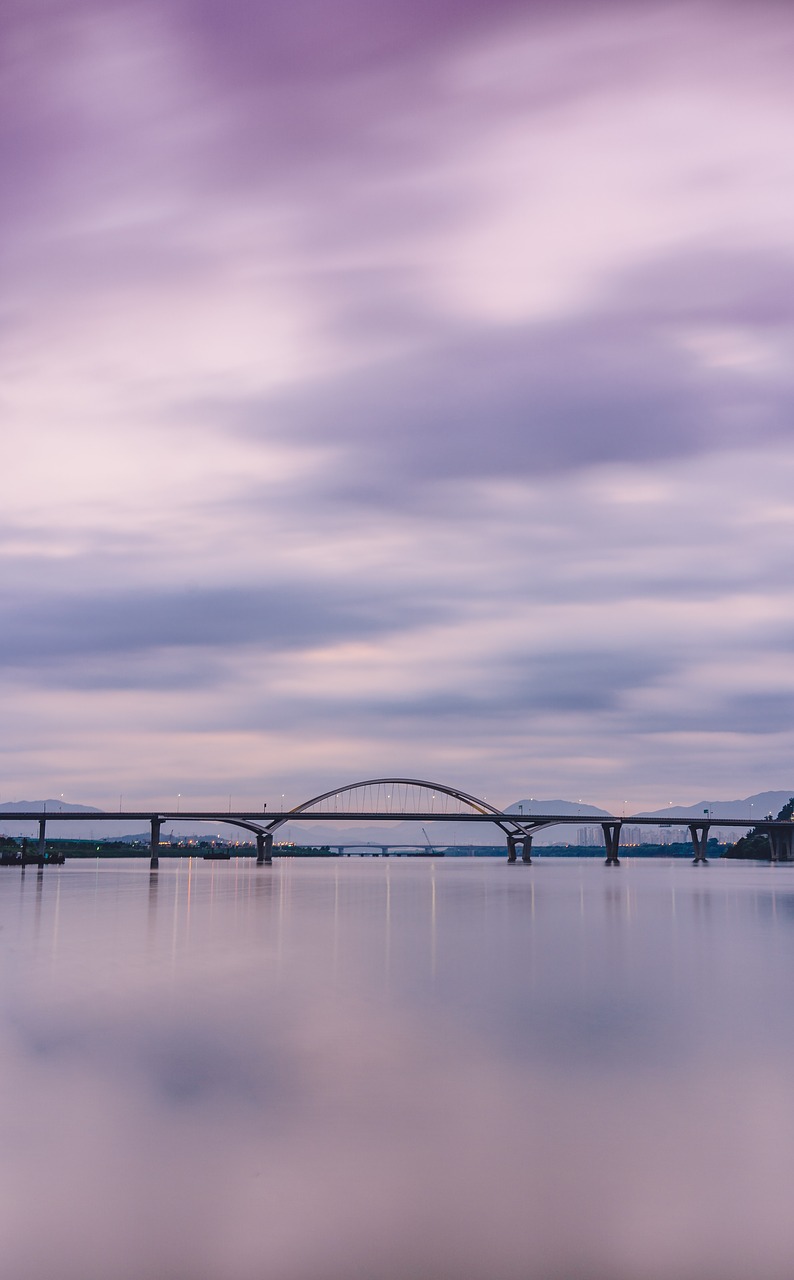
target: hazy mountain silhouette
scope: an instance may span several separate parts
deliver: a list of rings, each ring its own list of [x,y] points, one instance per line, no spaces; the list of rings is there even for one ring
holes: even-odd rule
[[[713,819],[741,818],[760,819],[771,813],[775,816],[794,794],[794,787],[790,790],[779,790],[757,793],[746,798],[727,801],[704,800],[690,806],[669,806],[663,809],[648,812],[637,816],[664,817],[681,817],[689,820],[702,818],[706,809]]]

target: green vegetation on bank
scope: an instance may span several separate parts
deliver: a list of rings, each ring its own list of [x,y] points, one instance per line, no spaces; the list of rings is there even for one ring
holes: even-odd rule
[[[771,854],[769,836],[763,828],[757,826],[744,835],[722,855],[727,858],[762,860],[770,860]],[[777,815],[775,821],[791,821],[794,814],[794,796],[783,807]]]

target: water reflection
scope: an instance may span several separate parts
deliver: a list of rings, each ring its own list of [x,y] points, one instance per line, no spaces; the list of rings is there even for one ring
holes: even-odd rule
[[[10,870],[0,879],[3,1169],[0,1180],[4,1268],[16,1280],[119,1280],[144,1275],[189,1280],[309,1280],[342,1277],[595,1277],[631,1278],[789,1277],[794,1263],[794,1230],[781,1199],[794,1171],[794,1106],[789,1098],[794,1022],[788,987],[794,951],[794,868],[625,864],[617,873],[593,863],[541,862],[517,869],[485,861],[311,861],[264,866],[162,860],[157,873],[135,863],[68,864],[35,877]]]

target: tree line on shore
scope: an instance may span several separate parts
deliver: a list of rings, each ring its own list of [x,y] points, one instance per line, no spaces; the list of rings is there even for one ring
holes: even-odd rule
[[[722,855],[727,858],[765,860],[771,858],[771,851],[769,837],[766,831],[760,826],[756,826],[745,834]],[[794,814],[794,796],[781,809],[777,815],[776,821],[791,821]]]

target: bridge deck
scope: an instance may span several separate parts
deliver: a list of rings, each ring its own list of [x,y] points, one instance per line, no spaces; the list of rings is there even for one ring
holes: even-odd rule
[[[44,819],[71,822],[150,822],[154,817],[168,823],[191,821],[232,824],[242,822],[266,826],[277,823],[313,821],[332,822],[446,822],[482,824],[510,823],[523,827],[534,827],[550,825],[596,826],[608,823],[668,827],[685,827],[691,824],[741,828],[777,826],[789,828],[792,822],[763,818],[727,818],[712,816],[690,817],[657,817],[634,815],[554,815],[507,812],[485,813],[447,813],[436,811],[397,812],[393,811],[351,811],[345,812],[323,811],[266,811],[256,810],[190,811],[159,809],[80,812],[49,810],[0,810],[0,823],[27,821],[38,822]]]

